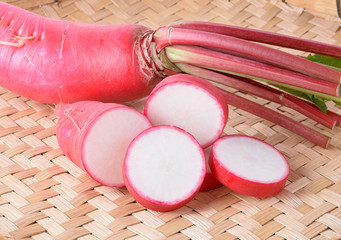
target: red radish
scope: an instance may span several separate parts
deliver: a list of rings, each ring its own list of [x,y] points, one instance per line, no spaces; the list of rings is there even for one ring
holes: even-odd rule
[[[72,104],[64,104],[59,107],[56,112],[59,118],[57,124],[56,136],[59,144],[63,152],[77,165],[83,169],[94,179],[103,185],[117,187],[123,187],[124,183],[122,175],[122,168],[125,154],[129,144],[137,135],[147,128],[151,127],[151,123],[143,114],[132,108],[123,105],[112,103],[105,103],[90,101],[83,101]]]
[[[173,125],[181,128],[193,135],[203,148],[207,147],[220,137],[226,124],[228,116],[228,107],[225,98],[215,86],[202,78],[185,74],[177,74],[166,78],[155,87],[146,102],[144,112],[153,125]]]
[[[213,190],[219,187],[223,186],[223,184],[219,182],[212,172],[208,163],[209,158],[212,146],[211,148],[211,146],[205,149],[204,150],[204,151],[206,159],[206,165],[207,169],[205,177],[203,182],[200,188],[200,191],[208,191]]]
[[[146,27],[137,25],[114,25],[110,26],[98,25],[91,25],[45,18],[2,2],[0,3],[0,85],[23,96],[46,103],[73,102],[83,100],[96,100],[110,102],[122,102],[146,96],[160,78],[156,76],[155,71],[148,65],[143,56],[142,40],[144,35],[152,31]]]
[[[258,139],[252,137],[240,135],[229,135],[219,139],[213,144],[209,162],[212,171],[219,181],[229,188],[240,194],[248,195],[256,197],[268,197],[276,195],[284,188],[289,172],[289,166],[287,161],[283,155],[280,152],[270,145]]]
[[[178,127],[172,126],[155,126],[144,131],[134,139],[128,148],[123,167],[123,173],[124,181],[128,190],[138,203],[149,209],[157,211],[170,211],[179,208],[189,202],[199,190],[205,176],[206,168],[205,156],[203,150],[193,136]]]

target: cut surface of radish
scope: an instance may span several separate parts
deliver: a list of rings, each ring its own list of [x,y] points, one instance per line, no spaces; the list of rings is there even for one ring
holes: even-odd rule
[[[106,112],[102,115],[93,123],[84,140],[83,150],[82,148],[83,162],[84,166],[88,173],[103,184],[109,186],[124,186],[122,174],[122,168],[124,159],[128,146],[133,139],[140,133],[151,126],[150,122],[140,113],[132,109],[125,107],[118,107]]]
[[[209,163],[213,172],[219,181],[229,188],[241,194],[243,194],[258,197],[267,197],[275,195],[281,191],[284,187],[289,173],[289,166],[287,161],[283,155],[276,149],[270,145],[258,139],[252,137],[240,135],[232,135],[228,136],[225,136],[217,140],[213,145]]]
[[[56,134],[58,142],[63,152],[78,166],[84,170],[95,180],[104,185],[114,187],[124,187],[124,183],[122,173],[122,167],[126,151],[131,141],[140,133],[144,130],[152,126],[146,116],[134,109],[123,105],[112,103],[104,103],[92,101],[84,101],[71,104],[61,105],[56,112],[59,118],[57,124]]]
[[[213,190],[219,187],[223,186],[223,184],[219,182],[212,172],[208,163],[212,146],[205,148],[204,150],[206,161],[206,165],[207,169],[205,177],[203,182],[200,188],[200,191],[208,191]]]
[[[206,170],[205,156],[203,150],[194,137],[178,127],[170,126],[156,126],[146,130],[136,137],[129,146],[124,162],[123,173],[126,187],[135,199],[142,205],[152,210],[161,211],[168,211],[176,209],[184,205],[193,198],[198,191],[204,178]]]
[[[159,125],[173,125],[181,128],[193,135],[202,147],[206,147],[212,144],[223,132],[228,116],[228,110],[226,100],[216,88],[214,85],[201,78],[184,74],[178,74],[166,78],[156,86],[151,94],[148,98],[145,105],[145,114],[154,126]]]

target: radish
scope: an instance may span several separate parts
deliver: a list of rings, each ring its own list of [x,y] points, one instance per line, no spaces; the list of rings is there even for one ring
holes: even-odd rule
[[[163,78],[176,73],[184,73],[193,74],[192,70],[180,66],[191,65],[210,72],[208,76],[198,75],[208,80],[217,79],[211,72],[247,77],[255,81],[264,81],[277,88],[281,86],[291,91],[312,95],[341,104],[340,84],[341,73],[327,66],[257,43],[264,43],[328,55],[341,58],[341,47],[283,35],[214,23],[184,22],[159,28],[155,30],[139,25],[94,25],[78,23],[62,20],[49,19],[0,1],[0,86],[26,97],[37,101],[54,104],[90,100],[119,103],[146,97]],[[330,112],[325,116],[312,113],[315,119],[323,118],[321,122],[330,126],[341,117]],[[304,113],[308,113],[312,107],[290,98],[290,105]],[[310,136],[316,135],[314,130],[310,130],[304,137],[315,143]],[[278,118],[270,116],[269,120],[276,123]],[[223,85],[232,86],[225,81]],[[280,101],[287,105],[289,101]],[[244,104],[237,102],[239,106]]]
[[[0,85],[23,96],[46,103],[56,103],[63,102],[70,103],[82,100],[96,100],[108,102],[122,102],[140,98],[146,96],[152,89],[160,78],[146,62],[143,57],[142,38],[151,31],[147,27],[136,25],[114,25],[110,26],[85,24],[45,18],[2,2],[0,3]]]
[[[209,148],[204,149],[204,151],[206,159],[206,165],[207,169],[205,177],[203,182],[200,188],[200,191],[208,191],[213,190],[219,187],[223,186],[217,179],[212,172],[208,163],[209,158],[212,146],[208,147]]]
[[[125,154],[129,144],[139,133],[152,126],[150,122],[143,114],[132,108],[123,105],[112,103],[104,103],[92,101],[83,101],[72,104],[62,104],[57,108],[56,113],[59,118],[57,124],[56,136],[61,149],[75,164],[84,170],[94,179],[103,185],[115,187],[124,187],[124,183],[122,175],[122,168]]]
[[[280,152],[270,145],[258,139],[252,137],[240,135],[229,135],[219,139],[213,144],[210,157],[209,163],[213,173],[222,184],[238,193],[258,197],[268,197],[276,195],[284,188],[289,172],[289,166],[287,161],[283,155]]]
[[[154,126],[159,125],[173,125],[181,128],[193,135],[203,148],[207,147],[220,137],[226,124],[228,116],[228,109],[226,101],[224,97],[214,85],[199,77],[185,74],[177,74],[166,78],[155,87],[146,101],[144,111],[145,114]]]
[[[163,126],[155,126],[144,131],[131,142],[127,151],[123,167],[123,175],[125,184],[128,190],[138,203],[147,208],[156,211],[170,211],[181,207],[191,200],[198,191],[205,177],[206,169],[205,155],[201,147],[192,135],[179,128],[174,126],[165,125]]]

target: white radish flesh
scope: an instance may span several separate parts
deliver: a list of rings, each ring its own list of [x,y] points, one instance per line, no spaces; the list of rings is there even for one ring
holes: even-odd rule
[[[284,188],[289,172],[289,166],[287,161],[281,153],[272,146],[258,139],[251,137],[239,135],[230,135],[218,139],[213,145],[209,163],[213,173],[221,183],[238,193],[258,197],[267,197],[276,195]]]
[[[171,125],[179,127],[192,134],[203,148],[207,147],[220,137],[224,129],[228,116],[228,107],[225,99],[214,85],[201,78],[184,74],[178,74],[166,78],[156,86],[151,94],[148,98],[145,105],[145,114],[150,120],[154,126],[159,125]]]
[[[60,118],[57,125],[57,138],[64,153],[76,164],[83,169],[94,179],[103,185],[115,187],[124,187],[124,183],[122,175],[122,168],[125,155],[129,144],[137,135],[147,128],[151,127],[151,123],[143,114],[132,108],[118,104],[104,103],[85,101],[68,105],[58,112]]]
[[[124,163],[123,172],[126,187],[135,199],[142,205],[152,210],[161,211],[168,211],[176,209],[184,205],[191,200],[198,191],[203,181],[206,171],[206,165],[204,153],[201,147],[195,139],[189,134],[180,128],[172,126],[156,126],[146,130],[133,140],[128,149]]]

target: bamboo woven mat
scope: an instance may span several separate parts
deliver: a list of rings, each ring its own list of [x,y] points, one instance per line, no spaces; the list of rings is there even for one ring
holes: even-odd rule
[[[190,203],[178,210],[164,213],[147,210],[139,205],[126,190],[101,186],[67,159],[60,150],[55,137],[55,125],[57,120],[53,112],[53,106],[38,103],[2,89],[0,93],[0,231],[1,239],[99,239],[217,239],[273,239],[341,239],[341,127],[331,131],[288,108],[250,96],[249,98],[287,115],[332,137],[331,143],[328,149],[323,149],[278,126],[235,108],[230,108],[229,120],[225,130],[227,134],[240,133],[257,137],[273,145],[286,156],[290,164],[291,170],[285,189],[275,197],[263,199],[239,195],[224,187],[208,192],[200,192]],[[183,1],[169,0],[75,0],[60,0],[58,4],[53,0],[6,0],[4,1],[45,16],[82,22],[115,24],[120,23],[138,23],[154,28],[179,20],[197,20],[218,22],[243,26],[288,34],[335,44],[341,44],[340,20],[338,17],[308,12],[299,7],[288,5],[278,0],[212,0]],[[131,104],[140,110],[143,106],[143,100]],[[335,112],[341,113],[341,109],[331,106]]]

